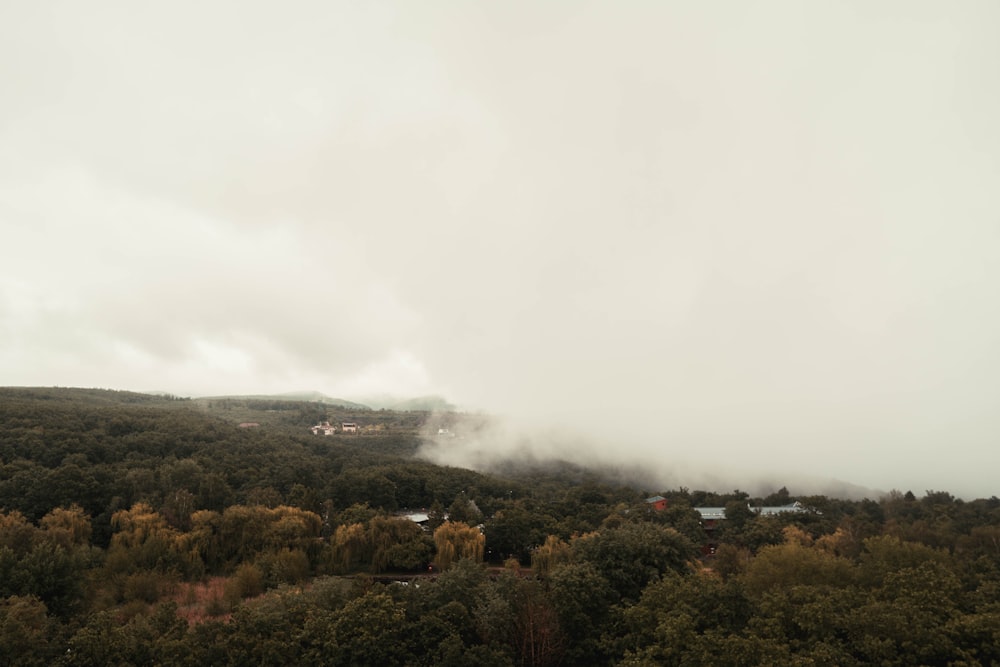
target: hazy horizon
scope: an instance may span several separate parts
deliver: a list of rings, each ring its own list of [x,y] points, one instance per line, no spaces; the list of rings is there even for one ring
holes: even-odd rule
[[[496,413],[505,425],[489,446],[611,465],[618,461],[692,479],[764,479],[836,479],[874,489],[946,490],[966,498],[1000,495],[1000,236],[1000,44],[994,37],[1000,6],[993,2],[769,3],[514,3],[179,2],[156,6],[109,0],[83,4],[43,0],[0,7],[0,385],[101,387],[193,395],[320,391],[332,397],[441,395],[461,407]],[[452,456],[475,458],[474,445]]]

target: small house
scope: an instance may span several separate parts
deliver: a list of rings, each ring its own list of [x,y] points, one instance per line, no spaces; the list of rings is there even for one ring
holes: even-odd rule
[[[652,508],[658,511],[664,511],[667,507],[667,499],[660,495],[656,495],[649,498],[647,498],[645,502],[649,504]]]
[[[335,433],[335,427],[328,422],[329,421],[324,421],[310,428],[314,435],[318,435],[321,434],[327,436],[331,435]]]

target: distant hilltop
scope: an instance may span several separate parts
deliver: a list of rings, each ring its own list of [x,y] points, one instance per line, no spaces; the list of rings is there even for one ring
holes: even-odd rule
[[[303,402],[316,403],[352,410],[389,410],[399,412],[454,412],[459,409],[440,395],[428,395],[410,398],[388,395],[374,395],[354,400],[332,397],[318,391],[299,391],[271,394],[208,395],[194,394],[183,396],[160,390],[135,391],[100,388],[66,387],[1,387],[8,391],[36,398],[55,397],[66,399],[108,401],[118,403],[129,403],[168,400],[237,400]]]
[[[370,406],[360,403],[338,398],[327,396],[319,392],[292,392],[277,394],[218,395],[206,396],[196,396],[200,400],[239,400],[317,402],[328,405],[357,410],[371,410]]]
[[[215,396],[198,396],[202,399],[222,400],[227,399],[250,400],[271,400],[317,402],[322,404],[356,410],[375,410],[384,409],[396,411],[453,411],[457,408],[441,396],[431,395],[407,399],[386,395],[366,397],[356,401],[328,396],[318,391],[299,391],[274,394],[235,395]]]

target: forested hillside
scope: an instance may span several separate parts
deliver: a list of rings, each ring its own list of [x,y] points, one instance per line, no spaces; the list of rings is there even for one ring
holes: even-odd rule
[[[570,465],[492,475],[434,465],[415,458],[429,413],[363,410],[299,401],[237,399],[193,400],[100,390],[0,388],[0,665],[556,665],[617,664],[644,665],[979,665],[1000,664],[1000,498],[960,501],[944,491],[905,492],[861,501],[795,496],[784,488],[763,499],[738,492],[629,488]],[[357,422],[362,432],[315,437],[308,428],[323,420]],[[697,507],[726,508],[709,535]],[[794,502],[805,510],[764,516],[753,508]],[[655,493],[667,499],[662,511],[645,501]]]

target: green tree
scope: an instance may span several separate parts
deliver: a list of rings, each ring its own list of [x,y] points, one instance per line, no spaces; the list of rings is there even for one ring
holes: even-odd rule
[[[418,602],[427,609],[431,609],[443,606],[452,601],[458,602],[471,615],[482,596],[484,587],[488,579],[485,568],[480,564],[468,559],[460,559],[444,572],[430,585],[421,587]]]
[[[690,507],[687,502],[670,503],[666,509],[658,513],[662,521],[676,529],[680,533],[696,544],[702,544],[705,540],[705,533],[701,523],[701,517],[699,513]]]
[[[613,647],[615,655],[624,655],[623,664],[664,665],[707,664],[719,662],[723,664],[756,664],[748,661],[733,660],[733,656],[723,657],[725,652],[714,647],[721,637],[730,638],[733,653],[744,642],[732,642],[732,638],[743,635],[752,616],[752,607],[736,583],[724,583],[714,576],[695,575],[685,577],[671,572],[646,587],[637,603],[622,610],[621,627],[606,633],[605,643]],[[744,648],[767,654],[770,650],[763,644]]]
[[[514,504],[499,511],[485,523],[486,547],[492,561],[514,557],[524,564],[529,564],[532,550],[543,544],[547,536],[552,533],[555,526],[553,518],[544,512],[532,511],[520,504]]]
[[[866,603],[853,610],[853,617],[857,624],[855,631],[859,636],[854,649],[865,664],[877,663],[902,665],[947,664],[954,659],[958,648],[948,630],[960,615],[956,602],[960,597],[960,582],[941,563],[927,561],[915,567],[907,567],[888,574],[882,586],[875,590]]]
[[[85,573],[89,568],[89,553],[79,549],[68,549],[49,543],[41,542],[33,547],[31,551],[18,561],[8,583],[17,588],[17,594],[37,596],[52,614],[63,617],[71,616],[82,604],[86,591],[86,582]]]
[[[215,641],[222,640],[226,649],[226,664],[242,665],[318,664],[304,661],[303,626],[307,624],[310,613],[306,598],[293,589],[281,588],[253,600],[249,600],[234,610],[229,626]]]
[[[947,552],[914,542],[907,542],[893,536],[877,536],[864,540],[859,569],[860,583],[873,588],[882,586],[890,575],[904,569],[917,567],[927,562],[944,563],[948,561]]]
[[[430,560],[430,546],[425,539],[423,529],[418,525],[406,519],[383,517],[376,517],[369,521],[367,529],[369,543],[372,549],[371,570],[376,573],[381,572],[390,567],[402,567],[406,569],[413,569]]]
[[[435,530],[443,523],[447,520],[446,511],[442,503],[438,500],[434,500],[428,512],[428,526],[431,531]]]
[[[635,601],[647,584],[669,571],[687,573],[697,550],[689,540],[672,528],[646,522],[630,522],[615,528],[604,530],[577,538],[572,544],[574,556],[579,561],[591,563],[611,585],[618,595],[626,600]]]
[[[232,608],[243,599],[257,596],[264,592],[264,574],[256,564],[244,563],[239,566],[231,577],[226,581],[224,589],[224,598]]]
[[[56,647],[50,640],[53,630],[45,604],[34,596],[12,596],[0,600],[0,666],[22,665],[27,666],[52,664]]]
[[[389,667],[408,664],[415,659],[408,651],[404,635],[405,608],[385,593],[372,593],[350,601],[339,611],[313,617],[306,625],[305,632],[311,644],[304,657],[307,664],[344,666],[375,665]]]
[[[751,561],[742,579],[747,590],[752,595],[760,595],[767,591],[777,587],[788,587],[800,585],[843,587],[851,585],[854,581],[852,564],[848,561],[823,551],[794,542],[764,547]]]
[[[554,665],[561,661],[565,647],[565,638],[559,626],[558,616],[549,599],[544,593],[539,582],[535,580],[522,578],[508,571],[488,583],[474,613],[481,636],[488,646],[505,649],[519,664],[535,666]]]
[[[751,555],[748,549],[731,544],[726,543],[719,545],[713,559],[710,562],[712,569],[722,577],[723,581],[727,581],[734,577],[744,573],[747,569],[751,560]]]
[[[565,659],[568,665],[597,664],[602,661],[600,638],[608,621],[612,606],[618,597],[609,583],[592,563],[585,562],[575,563],[570,562],[557,567],[548,576],[549,595],[561,628],[567,639]]]
[[[459,522],[466,523],[472,526],[478,525],[482,520],[482,513],[464,492],[458,495],[448,509],[448,520],[454,522]]]

